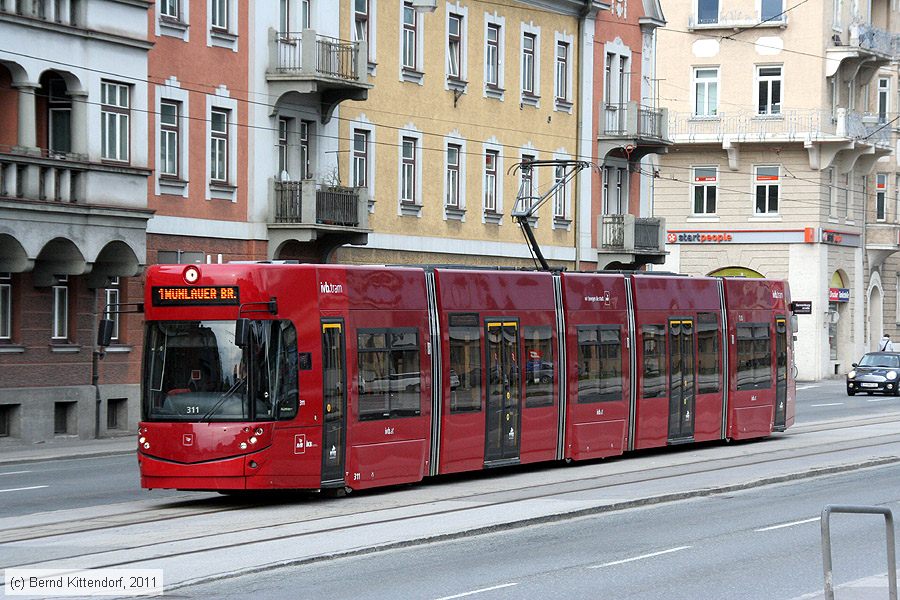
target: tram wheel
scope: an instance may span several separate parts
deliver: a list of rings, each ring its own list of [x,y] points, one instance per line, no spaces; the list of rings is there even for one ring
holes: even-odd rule
[[[348,495],[352,490],[350,487],[345,486],[343,487],[325,488],[321,488],[320,492],[324,497],[331,498],[342,498]]]

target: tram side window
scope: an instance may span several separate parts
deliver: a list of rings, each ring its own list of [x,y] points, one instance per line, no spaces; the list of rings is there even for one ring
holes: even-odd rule
[[[480,329],[478,325],[478,315],[473,315],[474,319],[473,323],[466,323],[472,319],[465,319],[470,315],[451,315],[449,331],[450,369],[450,413],[475,412],[481,411],[482,405],[482,387],[481,344]],[[454,326],[454,322],[462,322],[467,324],[459,326]]]
[[[359,417],[360,421],[419,416],[421,409],[421,377],[419,355],[418,332],[411,328],[390,329],[358,329],[357,336],[359,387]]]
[[[578,328],[578,403],[589,403],[620,400],[622,396],[623,381],[622,376],[622,360],[620,330],[618,326],[587,326]]]
[[[523,328],[526,357],[526,383],[525,387],[526,395],[526,407],[552,406],[554,401],[553,396],[554,368],[552,345],[552,330],[550,326],[527,326]]]
[[[642,362],[643,366],[642,389],[642,398],[649,398],[666,397],[666,389],[665,325],[646,325],[641,327],[642,343]]]
[[[738,324],[737,329],[738,354],[737,385],[738,390],[766,389],[771,387],[771,375],[772,361],[769,328],[767,324]]]
[[[698,381],[698,393],[716,393],[720,391],[721,373],[721,358],[719,348],[719,321],[717,313],[699,313],[697,331],[699,376]]]

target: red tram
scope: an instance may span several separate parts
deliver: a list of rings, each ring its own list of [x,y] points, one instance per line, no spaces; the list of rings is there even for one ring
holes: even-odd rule
[[[542,272],[237,263],[220,265],[170,265],[150,267],[146,281],[142,406],[138,453],[142,487],[199,490],[364,488],[419,481],[427,476],[539,461],[582,460],[618,455],[631,450],[711,440],[763,437],[793,424],[795,391],[789,290],[783,281],[642,274]]]

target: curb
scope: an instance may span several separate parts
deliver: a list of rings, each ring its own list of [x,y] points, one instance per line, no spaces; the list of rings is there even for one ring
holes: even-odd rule
[[[101,457],[123,455],[136,453],[136,448],[132,448],[127,450],[102,450],[74,453],[70,452],[66,453],[63,448],[57,453],[40,457],[22,457],[0,458],[0,466],[11,465],[24,464],[57,460],[73,460],[87,458]]]

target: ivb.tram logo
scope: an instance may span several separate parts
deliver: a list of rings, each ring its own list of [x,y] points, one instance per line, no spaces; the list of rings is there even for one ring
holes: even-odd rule
[[[323,294],[343,294],[343,288],[342,284],[335,284],[328,282],[320,282],[320,292]]]

